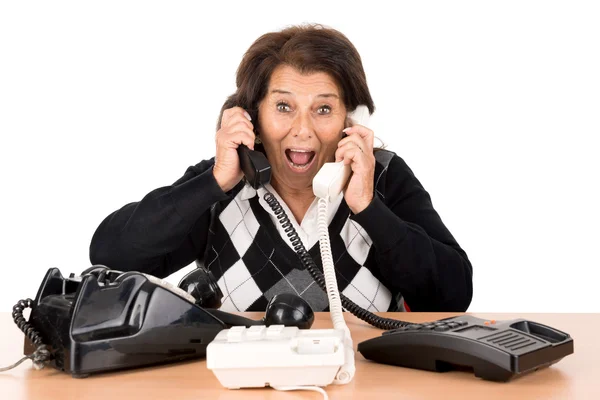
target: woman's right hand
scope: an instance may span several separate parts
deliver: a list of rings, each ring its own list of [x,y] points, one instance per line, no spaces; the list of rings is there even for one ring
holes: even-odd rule
[[[239,183],[243,176],[240,166],[237,149],[240,144],[246,145],[249,149],[254,150],[254,145],[255,135],[253,131],[253,125],[250,121],[250,115],[243,109],[239,107],[234,107],[224,111],[221,120],[221,127],[216,134],[216,154],[213,172],[215,179],[224,192],[229,191]]]

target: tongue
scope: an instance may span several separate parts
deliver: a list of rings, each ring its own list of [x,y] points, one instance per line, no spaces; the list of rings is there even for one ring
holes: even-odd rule
[[[301,165],[307,164],[310,160],[312,153],[310,152],[298,152],[290,151],[289,153],[289,157],[290,159],[294,164]]]

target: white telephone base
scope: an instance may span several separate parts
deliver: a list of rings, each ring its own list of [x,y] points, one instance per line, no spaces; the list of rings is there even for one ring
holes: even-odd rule
[[[315,386],[325,386],[332,384],[340,368],[344,363],[344,332],[336,329],[323,329],[301,330],[296,327],[285,327],[281,325],[253,326],[249,328],[238,326],[222,330],[207,347],[207,368],[211,369],[221,384],[226,388],[233,389],[256,387]]]

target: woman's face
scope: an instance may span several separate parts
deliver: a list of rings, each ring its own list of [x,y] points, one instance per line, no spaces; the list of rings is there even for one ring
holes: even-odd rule
[[[285,65],[277,67],[271,77],[266,95],[259,105],[259,136],[262,141],[272,168],[272,177],[275,184],[296,190],[311,188],[313,178],[324,163],[334,161],[337,144],[342,137],[346,115],[346,109],[341,98],[341,94],[334,80],[327,73],[319,72],[304,75],[293,68]]]

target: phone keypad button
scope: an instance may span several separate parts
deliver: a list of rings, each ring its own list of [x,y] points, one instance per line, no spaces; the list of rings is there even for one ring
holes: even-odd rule
[[[243,335],[245,330],[246,330],[246,327],[242,326],[236,326],[230,328],[227,333],[227,340],[230,342],[237,342],[241,341]]]
[[[246,332],[246,337],[249,339],[261,339],[263,336],[266,329],[266,327],[264,326],[251,326]]]

